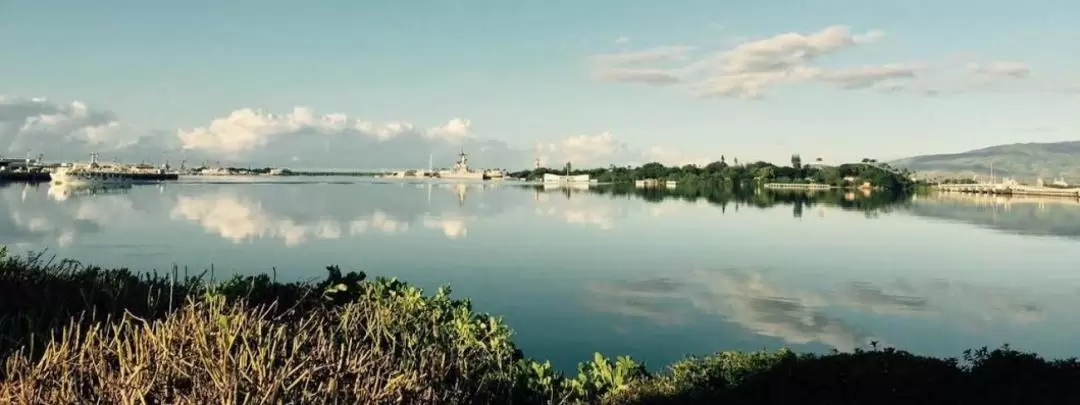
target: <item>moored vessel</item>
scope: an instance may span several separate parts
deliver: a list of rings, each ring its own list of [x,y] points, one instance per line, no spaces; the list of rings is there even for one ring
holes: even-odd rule
[[[438,173],[438,177],[444,179],[458,179],[481,180],[488,179],[484,171],[474,171],[469,168],[467,154],[462,150],[459,154],[458,160],[450,170],[440,170]]]
[[[49,174],[52,183],[78,187],[90,187],[124,185],[140,181],[155,181],[176,179],[177,175],[173,173],[168,173],[164,165],[161,169],[155,169],[151,166],[137,166],[131,167],[119,164],[101,164],[97,162],[98,153],[92,153],[90,162],[86,164],[80,163],[75,163],[63,165],[52,170]]]

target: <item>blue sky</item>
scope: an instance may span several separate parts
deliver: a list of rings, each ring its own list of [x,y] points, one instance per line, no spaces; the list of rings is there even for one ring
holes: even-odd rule
[[[418,128],[436,128],[457,117],[468,122],[459,135],[503,141],[508,147],[530,151],[542,142],[546,153],[595,163],[624,159],[710,160],[721,156],[784,161],[793,152],[839,160],[871,156],[886,159],[918,154],[958,151],[1010,142],[1076,140],[1080,137],[1079,96],[1065,90],[1080,88],[1080,54],[1070,51],[1080,39],[1080,3],[1068,1],[798,1],[478,1],[190,1],[176,2],[114,1],[0,0],[0,94],[21,98],[43,97],[61,106],[77,100],[109,116],[125,139],[164,137],[175,143],[178,131],[191,132],[244,107],[287,115],[297,106],[309,107],[316,116],[333,113],[379,123],[406,121]],[[702,98],[697,87],[728,67],[736,46],[792,32],[808,36],[832,26],[847,26],[852,36],[872,34],[875,39],[836,48],[808,61],[785,59],[797,68],[761,88],[759,100],[736,95]],[[636,52],[675,46],[694,47],[679,58],[649,61],[643,68],[674,72],[678,83],[661,85],[603,79],[594,55]],[[238,134],[235,127],[206,131],[199,150],[231,159],[259,159],[251,151],[292,146],[303,139],[277,144],[281,133],[301,133],[314,126],[302,123]],[[848,77],[841,70],[887,66],[917,74],[898,80],[896,87],[845,89],[826,78]],[[976,75],[973,65],[1024,68],[1024,76]],[[711,67],[702,72],[683,70],[696,63]],[[1,153],[33,148],[22,142]],[[252,143],[238,153],[238,138]],[[221,147],[228,137],[234,149]],[[64,131],[85,131],[77,125]]]

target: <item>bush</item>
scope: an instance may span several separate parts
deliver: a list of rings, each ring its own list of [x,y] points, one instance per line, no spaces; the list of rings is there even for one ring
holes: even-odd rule
[[[367,280],[363,272],[342,273],[337,267],[328,267],[327,279],[316,283],[279,283],[266,275],[238,277],[215,283],[196,277],[145,275],[41,260],[40,254],[26,259],[9,257],[0,248],[0,339],[4,352],[0,380],[0,402],[16,404],[65,403],[392,403],[469,404],[668,404],[701,403],[751,404],[1032,403],[1080,403],[1080,363],[1073,359],[1050,361],[1006,347],[992,351],[985,348],[964,353],[964,361],[918,356],[891,348],[822,355],[796,354],[790,351],[724,352],[681,360],[654,374],[628,356],[609,359],[598,352],[572,376],[563,375],[549,363],[524,358],[511,341],[512,332],[500,319],[474,312],[468,300],[453,299],[447,286],[430,295],[394,279]]]

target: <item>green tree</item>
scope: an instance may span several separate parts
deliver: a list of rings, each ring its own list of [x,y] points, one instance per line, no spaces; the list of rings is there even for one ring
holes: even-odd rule
[[[728,167],[722,156],[720,161],[712,162],[705,166],[705,171],[710,174],[723,172],[722,171]]]

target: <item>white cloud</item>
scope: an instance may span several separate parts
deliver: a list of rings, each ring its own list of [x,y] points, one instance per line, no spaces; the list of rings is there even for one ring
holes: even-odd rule
[[[292,137],[308,137],[320,135],[337,135],[363,137],[368,137],[381,141],[414,131],[413,124],[406,122],[393,122],[380,124],[353,118],[341,113],[317,115],[312,108],[297,106],[289,114],[274,114],[247,108],[234,111],[226,117],[213,120],[208,126],[187,130],[178,130],[177,135],[184,149],[204,150],[233,156],[265,146],[277,138]],[[456,137],[468,134],[470,120],[454,119],[443,126],[430,129],[427,133],[434,137]]]
[[[185,159],[189,166],[205,163],[239,166],[283,166],[302,169],[346,168],[351,169],[391,169],[427,167],[429,154],[437,168],[451,166],[460,148],[469,152],[472,165],[478,168],[501,168],[516,169],[532,167],[533,160],[539,156],[545,165],[561,166],[568,160],[578,167],[642,163],[655,157],[619,141],[610,133],[574,136],[540,143],[535,150],[519,149],[500,141],[479,138],[473,134],[473,120],[453,118],[440,125],[425,129],[406,121],[376,122],[352,117],[343,113],[318,113],[309,107],[296,107],[283,114],[251,108],[239,109],[199,127],[167,131],[137,131],[124,124],[114,114],[76,102],[66,105],[51,103],[42,99],[0,98],[0,155],[45,154],[47,160],[85,160],[90,152],[102,152],[102,159],[129,162],[169,160],[174,165]]]
[[[630,150],[627,145],[616,140],[613,134],[609,132],[604,132],[599,134],[571,136],[554,142],[537,145],[537,153],[542,165],[550,167],[560,167],[567,162],[579,167],[591,165],[606,165],[612,162],[615,157],[625,157]]]
[[[590,69],[593,77],[598,80],[616,82],[639,83],[659,86],[675,84],[681,80],[676,70],[647,67],[640,67],[640,64],[670,61],[680,61],[687,58],[687,54],[695,48],[687,46],[665,46],[636,51],[593,55],[590,59],[591,65]]]
[[[845,89],[861,89],[875,86],[886,87],[890,86],[889,81],[893,79],[914,79],[918,71],[925,67],[894,64],[879,66],[866,66],[825,71],[820,74],[819,79],[826,82],[833,83]]]
[[[609,67],[604,67],[593,70],[593,77],[599,80],[614,82],[633,82],[659,86],[675,84],[679,82],[680,78],[670,71],[659,69],[647,69],[631,68]]]
[[[471,128],[472,124],[470,120],[459,118],[455,118],[446,123],[445,125],[429,129],[426,134],[431,137],[440,138],[448,140],[456,141],[468,136],[471,134]]]
[[[843,90],[870,90],[882,93],[903,93],[930,96],[945,94],[959,94],[977,91],[1000,91],[996,82],[971,82],[971,75],[956,78],[933,69],[927,63],[873,63],[854,66],[825,66],[821,62],[824,58],[876,42],[885,37],[884,31],[873,29],[858,34],[845,25],[833,25],[811,33],[787,32],[764,38],[740,41],[682,66],[656,66],[662,62],[678,62],[686,59],[693,48],[688,46],[657,47],[638,51],[595,55],[590,59],[593,63],[590,73],[595,80],[666,86],[686,83],[690,91],[700,97],[756,99],[764,98],[769,90],[778,86],[803,83],[822,83],[834,85]],[[985,79],[1024,78],[1030,75],[1030,69],[1022,62],[968,63],[967,71]],[[945,66],[946,70],[956,70],[956,66]]]
[[[82,102],[76,101],[66,104],[55,103],[42,98],[0,97],[0,154],[6,155],[31,153],[65,157],[73,150],[98,151],[105,152],[131,146],[140,140],[133,131],[121,124],[112,112],[94,109]]]
[[[967,67],[970,72],[980,75],[994,77],[1025,78],[1029,76],[1031,72],[1028,66],[1022,62],[1010,61],[998,61],[1000,62],[980,63],[969,63]]]
[[[677,45],[675,46],[664,46],[635,51],[601,54],[594,55],[590,58],[593,63],[611,66],[612,65],[629,65],[661,61],[683,60],[695,48],[690,46]]]
[[[472,135],[473,121],[462,118],[454,118],[441,125],[425,129],[406,121],[397,121],[380,123],[352,117],[342,113],[318,114],[308,107],[296,107],[290,113],[276,114],[247,108],[235,111],[225,117],[213,120],[205,127],[177,131],[177,136],[185,151],[237,161],[312,167],[348,167],[365,169],[427,167],[429,153],[434,156],[436,167],[450,166],[459,147],[467,149],[478,167],[524,167],[529,163],[525,154],[500,141],[480,139]]]
[[[611,132],[604,132],[597,134],[572,136],[547,143],[537,144],[534,153],[544,167],[561,168],[568,161],[576,168],[591,167],[606,167],[611,164],[621,165],[628,164],[642,164],[652,162],[658,162],[667,165],[684,165],[688,164],[705,165],[715,160],[702,155],[691,155],[669,148],[654,146],[647,149],[637,149],[620,140]]]
[[[861,34],[852,34],[848,26],[829,26],[812,34],[788,33],[780,34],[769,38],[743,43],[691,66],[692,70],[703,72],[704,80],[694,87],[698,95],[706,97],[728,97],[761,98],[765,88],[779,84],[809,81],[829,73],[810,64],[823,56],[880,39],[884,33],[874,30]],[[847,75],[855,75],[860,72],[848,72]],[[862,73],[863,81],[870,80]]]
[[[628,36],[620,36],[614,42],[619,45],[628,44],[631,40],[632,39]]]
[[[668,166],[678,166],[691,165],[704,166],[714,161],[712,158],[701,156],[691,156],[684,153],[669,149],[663,148],[659,146],[654,146],[647,150],[645,154],[646,160],[653,162],[658,162]]]

